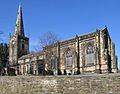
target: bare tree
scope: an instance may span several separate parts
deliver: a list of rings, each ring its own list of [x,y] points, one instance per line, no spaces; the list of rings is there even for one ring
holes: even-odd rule
[[[41,37],[40,35],[39,42],[41,50],[43,47],[51,45],[57,42],[58,40],[59,42],[59,39],[57,35],[55,33],[51,32],[46,32],[48,33],[44,33]]]

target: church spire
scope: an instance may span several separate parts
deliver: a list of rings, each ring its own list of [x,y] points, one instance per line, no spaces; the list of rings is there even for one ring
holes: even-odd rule
[[[14,35],[19,35],[24,37],[24,28],[23,24],[22,11],[22,5],[20,1],[18,12],[17,20],[16,20],[15,33]]]

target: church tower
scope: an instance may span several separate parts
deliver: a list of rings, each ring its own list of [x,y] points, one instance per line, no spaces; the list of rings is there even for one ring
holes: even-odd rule
[[[18,63],[18,58],[20,58],[20,57],[29,53],[29,38],[26,37],[24,33],[24,28],[22,14],[22,6],[20,2],[19,6],[17,19],[15,29],[14,35],[12,36],[10,36],[10,40],[9,45],[10,46],[9,49],[9,65],[12,66],[16,66]]]

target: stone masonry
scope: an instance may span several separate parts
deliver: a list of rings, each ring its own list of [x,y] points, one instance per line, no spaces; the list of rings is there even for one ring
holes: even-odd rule
[[[116,74],[101,74],[83,75],[78,75],[72,76],[74,75],[68,76],[18,76],[4,77],[0,77],[0,94],[120,94],[120,74],[118,73]]]

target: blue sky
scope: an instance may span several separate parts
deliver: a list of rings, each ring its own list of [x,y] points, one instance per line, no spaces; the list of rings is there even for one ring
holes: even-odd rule
[[[97,28],[100,29],[105,27],[106,24],[107,28],[108,26],[109,32],[113,41],[116,45],[116,52],[119,58],[120,58],[120,51],[119,49],[120,45],[119,41],[120,33],[120,0],[22,0],[23,13],[24,25],[26,36],[29,32],[31,36],[30,39],[30,50],[34,50],[38,45],[38,40],[41,35],[46,32],[53,32],[57,34],[61,40],[63,40],[68,39],[74,37],[77,33],[78,35],[85,34],[90,32],[94,32]],[[3,41],[8,42],[9,40],[9,33],[13,34],[14,33],[15,25],[17,14],[19,2],[19,0],[1,0],[0,5],[0,30],[4,33],[2,37]]]

